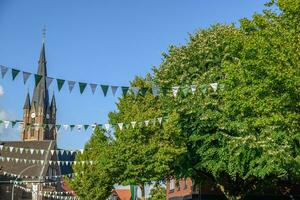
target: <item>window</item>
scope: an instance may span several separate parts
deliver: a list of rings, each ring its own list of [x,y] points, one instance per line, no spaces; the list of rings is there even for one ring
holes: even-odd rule
[[[170,181],[170,192],[174,192],[175,185],[175,181],[176,180],[172,179]]]
[[[184,189],[187,189],[187,179],[185,177],[184,182]]]

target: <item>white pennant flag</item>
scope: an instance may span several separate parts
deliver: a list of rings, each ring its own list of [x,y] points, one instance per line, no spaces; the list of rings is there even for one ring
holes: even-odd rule
[[[137,87],[132,87],[131,89],[134,95],[137,96],[139,92],[139,88]]]
[[[42,148],[40,151],[41,155],[45,154],[44,153],[44,150]]]
[[[110,124],[104,124],[106,130],[107,132],[110,128]]]
[[[150,125],[149,124],[149,120],[146,120],[144,121],[146,126]]]
[[[157,86],[153,86],[152,88],[152,92],[153,96],[157,96],[159,93],[159,88]]]
[[[115,96],[116,92],[118,88],[118,86],[111,86],[111,88],[113,96]]]
[[[66,125],[63,125],[64,130],[67,130],[69,126],[70,125],[64,124]]]
[[[76,125],[77,132],[78,130],[80,132],[82,129],[83,125]]]
[[[51,84],[53,80],[54,79],[50,77],[46,77],[46,86],[48,89]]]
[[[197,87],[196,85],[191,85],[191,88],[192,94],[195,94]]]
[[[10,121],[3,121],[4,123],[4,127],[7,128],[9,127]]]
[[[137,122],[136,121],[132,121],[134,122],[131,122],[132,128],[135,128],[135,126]]]
[[[3,145],[0,145],[0,149],[2,152],[3,146]]]
[[[214,92],[216,92],[218,87],[218,83],[211,83],[210,85],[212,88]]]
[[[158,118],[157,119],[160,125],[162,124],[162,117]]]
[[[1,69],[1,71],[2,79],[3,79],[8,70],[8,68],[4,66],[0,65]]]
[[[50,150],[52,156],[54,154],[55,150]]]
[[[25,85],[26,83],[29,78],[31,74],[32,73],[27,72],[23,72],[23,81]]]
[[[71,93],[76,83],[75,81],[68,81],[68,86],[70,93]]]
[[[31,156],[34,152],[34,149],[30,149]]]
[[[21,154],[23,153],[24,148],[21,148],[19,149]]]
[[[121,131],[123,128],[123,123],[118,123],[118,126]]]
[[[94,94],[96,90],[97,86],[97,84],[93,84],[91,83],[90,85],[92,93]]]
[[[179,89],[179,86],[174,86],[176,87],[172,87],[173,96],[176,97]]]
[[[12,152],[14,148],[15,147],[9,147],[9,151]]]
[[[96,124],[92,124],[91,127],[93,132],[95,130],[96,126]]]

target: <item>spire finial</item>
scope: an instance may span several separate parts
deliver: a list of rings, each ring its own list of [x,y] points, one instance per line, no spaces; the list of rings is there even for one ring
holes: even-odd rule
[[[42,30],[42,39],[43,43],[45,43],[46,31],[47,31],[46,26],[45,24]]]

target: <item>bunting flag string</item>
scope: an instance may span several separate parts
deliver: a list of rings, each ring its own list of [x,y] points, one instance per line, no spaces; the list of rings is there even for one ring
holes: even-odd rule
[[[20,120],[0,120],[0,126],[2,126],[5,128],[12,128],[16,127],[16,123],[20,129],[29,128],[35,129],[37,130],[41,128],[47,128],[49,129],[56,128],[57,132],[62,128],[66,131],[68,130],[73,131],[75,128],[79,133],[83,130],[87,131],[86,130],[90,128],[93,130],[97,127],[101,127],[107,131],[111,130],[112,128],[117,129],[121,131],[125,128],[135,128],[140,127],[157,126],[161,126],[163,122],[163,120],[167,120],[167,117],[159,117],[157,118],[149,119],[142,121],[133,121],[128,123],[122,122],[121,122],[114,124],[107,123],[103,124],[96,124],[98,123],[90,124],[33,124],[27,123],[29,124],[24,124],[24,122]]]
[[[46,165],[57,166],[63,166],[80,165],[85,165],[87,164],[92,165],[96,162],[92,161],[69,161],[51,160],[43,160],[27,159],[23,158],[7,157],[0,156],[0,161],[5,162],[11,162],[16,164],[20,163],[29,164]]]
[[[117,91],[120,91],[122,95],[126,95],[129,93],[135,96],[139,95],[144,96],[148,93],[153,94],[151,95],[157,96],[160,94],[165,95],[170,94],[176,98],[178,94],[181,90],[185,96],[190,92],[193,96],[198,90],[204,94],[208,92],[209,88],[211,88],[211,91],[215,93],[219,88],[224,90],[224,85],[222,84],[215,83],[196,85],[175,86],[171,87],[162,87],[154,86],[150,88],[131,87],[125,86],[120,86],[103,84],[89,83],[63,79],[59,78],[54,78],[46,76],[45,79],[47,88],[48,88],[55,79],[56,81],[57,88],[59,92],[67,82],[69,92],[71,93],[77,84],[79,89],[80,94],[83,94],[86,90],[87,85],[89,85],[92,94],[96,93],[97,89],[102,90],[102,94],[106,97],[108,93],[109,89],[114,97],[117,93]],[[40,81],[44,77],[41,75],[32,73],[20,70],[2,65],[0,65],[1,74],[2,80],[10,69],[13,82],[22,71],[23,77],[23,83],[26,84],[28,79],[33,75],[34,81],[36,87]]]
[[[32,179],[30,180],[38,179],[42,179],[47,180],[54,179],[69,178],[73,178],[79,175],[80,174],[84,174],[84,172],[76,173],[65,174],[61,175],[45,176],[33,176],[21,175],[21,176],[17,174],[11,173],[6,171],[2,171],[3,175],[9,177],[17,177],[25,179]],[[49,183],[54,182],[54,183],[63,182],[61,181],[53,181],[49,182],[45,182],[45,183]],[[25,181],[20,181],[23,182],[27,182]]]
[[[49,198],[59,199],[64,200],[79,200],[79,197],[75,196],[69,196],[71,195],[75,195],[75,193],[74,191],[68,192],[59,192],[53,191],[55,192],[47,191],[36,191],[32,189],[27,188],[20,185],[16,185],[14,186],[26,192],[31,193],[37,194],[37,195]]]
[[[53,150],[41,149],[27,148],[17,147],[0,145],[0,151],[6,151],[18,153],[23,154],[30,154],[30,155],[34,154],[38,154],[43,155],[48,153],[49,151],[53,157],[54,153],[55,154],[58,156],[66,155],[70,155],[70,156],[78,154],[82,154],[83,153],[83,149],[77,150],[65,150],[61,149]]]

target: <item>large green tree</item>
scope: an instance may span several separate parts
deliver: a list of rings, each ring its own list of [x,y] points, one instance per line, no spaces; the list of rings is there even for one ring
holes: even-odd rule
[[[74,166],[74,171],[78,174],[70,182],[73,189],[79,197],[83,200],[101,200],[106,199],[111,193],[113,188],[115,175],[112,172],[110,168],[112,166],[110,157],[111,153],[111,138],[105,135],[105,131],[97,126],[89,142],[85,146],[83,153],[76,156],[76,161],[93,161],[93,164],[89,163],[84,165],[79,164]]]
[[[113,151],[111,158],[115,164],[113,168],[118,175],[117,184],[129,185],[129,184],[141,186],[142,194],[144,198],[144,184],[153,181],[161,180],[175,172],[171,169],[178,156],[185,152],[185,148],[181,146],[183,140],[180,133],[174,128],[174,117],[169,114],[167,119],[161,109],[161,103],[159,98],[151,95],[149,89],[153,82],[151,76],[149,75],[145,78],[136,77],[130,86],[134,87],[144,88],[136,94],[132,92],[121,98],[117,106],[118,110],[109,114],[111,124],[117,124],[120,122],[126,122],[122,130],[116,128],[115,135],[116,139],[112,142]],[[163,117],[161,125],[157,118]],[[131,122],[136,123],[134,126]]]
[[[196,181],[211,180],[218,186],[228,199],[242,199],[250,191],[261,189],[265,183],[279,189],[292,193],[293,187],[297,187],[300,177],[299,135],[300,131],[300,100],[299,91],[300,87],[299,48],[299,0],[273,2],[273,6],[279,6],[280,10],[279,14],[267,10],[262,14],[255,14],[252,19],[242,19],[240,27],[217,25],[205,30],[201,30],[195,34],[190,36],[190,40],[186,45],[178,47],[172,46],[167,54],[165,54],[163,62],[159,68],[155,70],[155,82],[162,87],[170,87],[181,84],[181,91],[176,98],[169,96],[162,98],[162,109],[171,113],[177,113],[178,117],[177,126],[189,141],[185,144],[188,150],[180,159],[179,166],[174,166],[177,170],[177,176],[190,176]],[[199,85],[195,95],[186,92],[189,85]],[[219,83],[219,87],[216,93],[209,85],[211,83]]]

